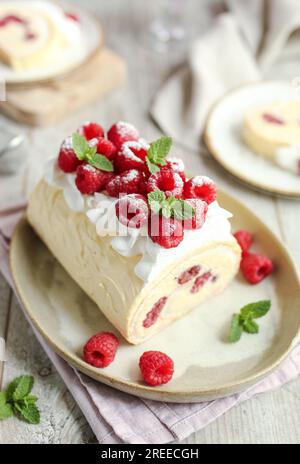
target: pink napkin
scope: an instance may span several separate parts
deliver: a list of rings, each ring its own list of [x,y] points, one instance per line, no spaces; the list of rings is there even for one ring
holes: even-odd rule
[[[81,409],[100,443],[113,444],[153,444],[166,443],[176,440],[182,440],[194,432],[206,426],[235,405],[252,397],[257,394],[278,388],[287,382],[297,378],[300,373],[300,344],[296,347],[289,357],[285,360],[277,371],[256,385],[242,393],[214,401],[195,404],[172,404],[141,399],[118,391],[97,382],[81,374],[70,366],[50,349],[45,340],[32,328],[37,338],[59,373]],[[14,287],[8,263],[10,237],[17,222],[23,213],[23,204],[12,209],[0,212],[0,270],[13,289]]]

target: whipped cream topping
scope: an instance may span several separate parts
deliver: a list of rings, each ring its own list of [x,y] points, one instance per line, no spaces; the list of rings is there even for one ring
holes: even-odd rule
[[[153,242],[148,235],[147,226],[139,229],[128,228],[120,223],[116,217],[115,206],[118,199],[99,193],[92,196],[85,196],[80,193],[75,184],[75,174],[66,174],[59,169],[56,158],[48,161],[45,179],[50,185],[63,190],[65,200],[71,210],[78,212],[84,212],[88,218],[95,226],[99,236],[111,236],[111,246],[116,252],[125,257],[141,256],[135,268],[136,275],[146,283],[150,282],[166,267],[174,261],[184,256],[193,249],[201,247],[215,241],[225,241],[232,240],[230,219],[232,214],[220,207],[217,201],[209,205],[206,221],[202,228],[195,230],[185,230],[184,238],[177,248],[166,249]]]
[[[295,174],[300,175],[300,145],[291,145],[284,147],[279,147],[276,151],[276,155],[275,160],[277,165],[284,169],[289,171]]]

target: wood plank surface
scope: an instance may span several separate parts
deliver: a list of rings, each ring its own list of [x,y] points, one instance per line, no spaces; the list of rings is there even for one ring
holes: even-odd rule
[[[41,162],[58,149],[61,140],[84,120],[97,120],[107,125],[116,120],[129,120],[138,126],[146,137],[155,137],[160,133],[149,117],[148,110],[155,92],[173,68],[182,61],[185,50],[178,50],[165,54],[160,54],[146,45],[145,32],[147,25],[157,11],[158,2],[112,0],[105,2],[90,0],[87,7],[97,12],[104,25],[107,46],[121,55],[127,62],[129,70],[128,82],[113,94],[73,114],[57,126],[40,129],[28,129],[31,146],[30,155],[33,162]],[[40,398],[42,421],[39,427],[29,426],[15,419],[0,423],[0,443],[94,443],[95,438],[83,415],[33,335],[4,279],[0,275],[0,335],[7,339],[7,362],[3,371],[2,386],[5,387],[10,380],[23,373],[32,373],[36,379],[36,392]],[[278,391],[260,395],[233,409],[204,429],[194,434],[182,443],[211,444],[244,443],[300,443],[300,379],[283,387]],[[220,186],[235,195],[258,214],[287,245],[300,267],[300,243],[299,238],[300,218],[299,203],[274,199],[246,189],[224,174],[211,158],[203,154],[207,173],[212,175]],[[210,10],[218,2],[210,1],[186,0],[186,20],[191,36],[199,35],[210,25]],[[184,158],[188,169],[197,172],[199,164],[199,153],[186,151],[177,145],[178,154]],[[0,123],[8,127],[14,127],[11,122],[1,117]],[[73,1],[78,4],[87,3],[80,0]]]

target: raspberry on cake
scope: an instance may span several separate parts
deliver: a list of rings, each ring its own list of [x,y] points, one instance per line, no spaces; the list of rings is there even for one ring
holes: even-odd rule
[[[138,131],[128,123],[117,123],[106,134],[86,140],[96,132],[84,135],[77,132],[67,141],[48,167],[49,171],[31,196],[27,213],[28,220],[38,234],[71,276],[97,305],[108,319],[130,343],[139,344],[150,338],[169,325],[226,288],[240,268],[241,249],[231,232],[230,213],[221,208],[216,200],[216,188],[213,181],[202,175],[186,181],[183,163],[178,159],[168,158],[173,141],[167,136],[148,144],[140,140]],[[110,334],[101,334],[88,343],[85,350],[85,359],[93,365],[103,367],[113,359],[117,344]],[[164,383],[171,377],[170,362],[164,355],[150,356],[154,364],[151,369],[145,355],[141,364],[145,380],[154,384]],[[244,271],[253,279],[269,271],[265,260],[253,258],[251,263],[244,262]],[[245,259],[252,255],[247,252]]]
[[[103,128],[99,124],[90,122],[87,122],[78,128],[78,133],[82,135],[89,141],[95,138],[102,137],[104,137],[104,132]]]
[[[115,145],[118,150],[119,150],[125,142],[132,141],[138,141],[139,137],[139,133],[135,127],[131,124],[121,121],[112,126],[109,130],[107,135],[109,140]]]

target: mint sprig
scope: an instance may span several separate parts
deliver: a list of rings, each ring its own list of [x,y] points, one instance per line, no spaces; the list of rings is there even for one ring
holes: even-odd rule
[[[157,190],[148,194],[148,202],[151,209],[155,214],[161,213],[164,217],[169,218],[174,217],[179,220],[186,220],[190,219],[194,217],[196,213],[195,209],[188,203],[182,199],[178,199],[172,196],[167,198],[164,192],[160,190]]]
[[[244,331],[249,334],[255,334],[259,333],[259,326],[255,320],[264,316],[268,313],[271,307],[271,300],[263,300],[253,303],[249,304],[245,306],[241,309],[239,314],[234,314],[232,318],[231,327],[229,338],[229,342],[234,343],[238,342],[241,338]]]
[[[147,153],[146,162],[149,170],[151,174],[154,174],[160,170],[160,166],[164,166],[166,163],[166,158],[169,153],[172,146],[172,138],[164,136],[150,144],[150,147]]]
[[[38,399],[36,396],[30,395],[34,384],[34,378],[28,375],[24,375],[17,378],[10,383],[6,391],[0,392],[0,420],[8,419],[14,415],[20,419],[32,424],[39,424],[40,420],[40,413],[36,403]]]
[[[74,133],[72,136],[72,143],[73,149],[78,159],[82,161],[86,161],[89,164],[98,169],[109,172],[113,172],[114,168],[113,163],[109,160],[103,155],[97,153],[97,147],[91,147],[87,141],[83,136],[78,133]]]

